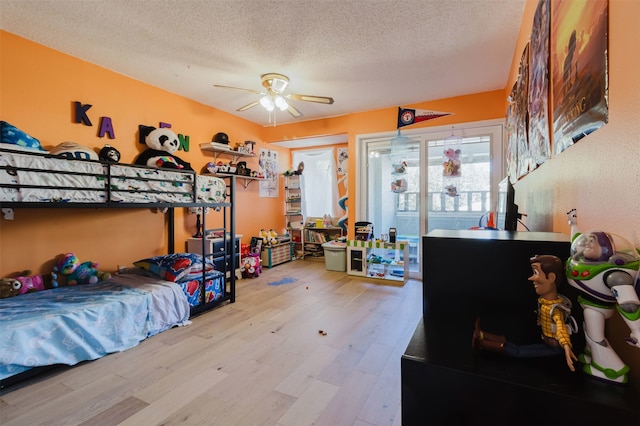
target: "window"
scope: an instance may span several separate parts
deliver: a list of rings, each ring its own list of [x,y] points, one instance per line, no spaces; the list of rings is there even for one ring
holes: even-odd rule
[[[299,163],[304,162],[304,169],[301,180],[302,194],[302,211],[305,218],[310,217],[321,217],[328,214],[335,218],[339,216],[337,177],[337,170],[333,148],[318,149],[299,151],[294,151],[292,156],[293,160],[294,169],[297,169]]]

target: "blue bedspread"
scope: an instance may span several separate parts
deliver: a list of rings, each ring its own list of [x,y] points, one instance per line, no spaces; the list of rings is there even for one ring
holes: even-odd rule
[[[129,349],[148,337],[174,326],[188,323],[189,306],[181,289],[175,284],[134,274],[115,275],[110,281],[95,284],[60,288],[0,300],[0,379],[4,379],[37,366],[60,364],[74,365],[81,361],[97,359],[107,354]]]

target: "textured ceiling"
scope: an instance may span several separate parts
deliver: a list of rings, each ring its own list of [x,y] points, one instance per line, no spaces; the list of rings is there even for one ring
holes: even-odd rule
[[[499,89],[505,87],[526,0],[237,0],[233,1],[157,0],[0,0],[0,27],[4,30],[119,73],[263,125],[269,125],[269,114],[259,106],[243,112],[236,109],[257,99],[257,94],[213,87],[214,83],[262,91],[259,75],[270,72],[283,73],[291,78],[287,92],[334,97],[335,104],[327,105],[296,101],[291,103],[305,115],[295,120],[286,112],[277,114],[277,123],[321,118]]]

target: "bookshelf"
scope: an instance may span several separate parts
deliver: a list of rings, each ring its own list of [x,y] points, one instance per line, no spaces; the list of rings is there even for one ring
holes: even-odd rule
[[[343,231],[341,227],[333,226],[326,227],[324,226],[316,226],[321,223],[312,217],[306,224],[304,228],[302,237],[304,254],[303,255],[304,258],[320,259],[324,259],[324,250],[321,244],[340,238]]]

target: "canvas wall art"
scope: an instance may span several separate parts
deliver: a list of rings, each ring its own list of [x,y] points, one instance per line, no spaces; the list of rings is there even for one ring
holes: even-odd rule
[[[608,35],[608,0],[554,0],[551,4],[551,46],[553,105],[553,130],[554,154],[560,153],[582,138],[606,124],[608,120],[608,67],[607,63]]]
[[[532,159],[531,167],[536,167],[549,159],[551,152],[551,144],[549,128],[549,68],[550,4],[549,0],[540,0],[534,16],[530,45],[530,56],[528,96],[528,116],[529,120],[528,133],[529,146]]]

